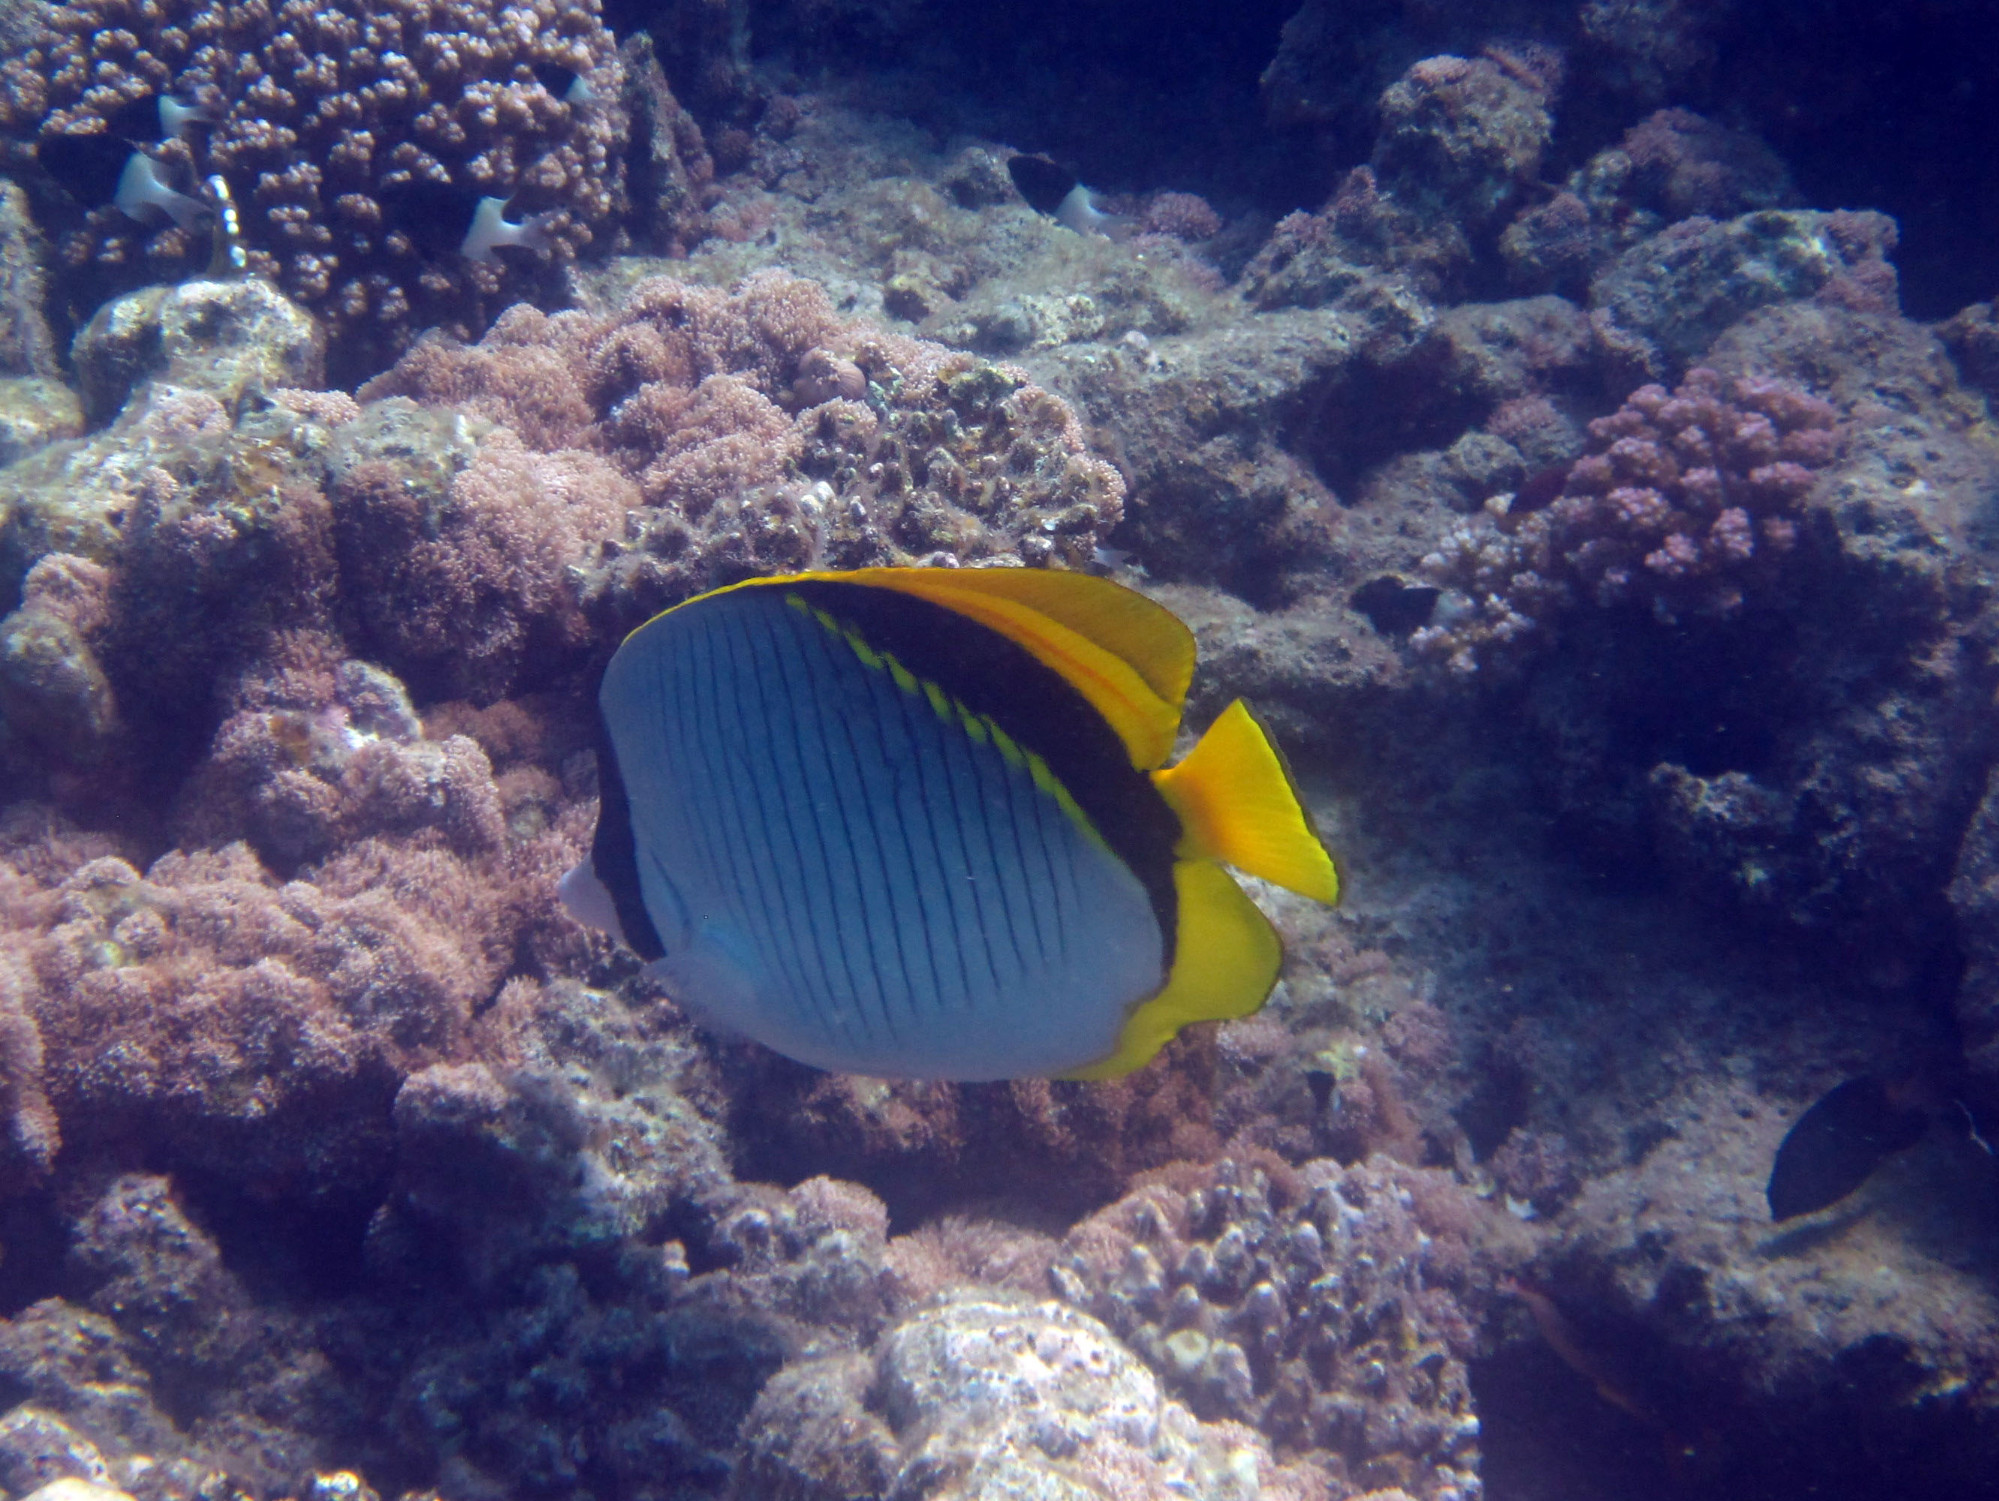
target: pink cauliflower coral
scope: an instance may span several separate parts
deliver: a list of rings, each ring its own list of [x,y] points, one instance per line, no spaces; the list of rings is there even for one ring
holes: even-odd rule
[[[1671,392],[1654,383],[1635,390],[1619,411],[1589,424],[1589,451],[1571,467],[1560,495],[1546,509],[1519,515],[1500,505],[1452,532],[1445,548],[1425,558],[1426,571],[1449,591],[1441,618],[1411,638],[1416,648],[1464,672],[1529,640],[1539,624],[1579,600],[1605,607],[1638,602],[1662,619],[1734,613],[1798,542],[1798,511],[1817,474],[1835,459],[1840,445],[1833,406],[1783,381],[1752,375],[1728,381],[1712,370],[1697,367]]]
[[[1672,393],[1657,385],[1642,386],[1617,413],[1590,424],[1591,450],[1571,468],[1564,491],[1544,518],[1548,544],[1599,604],[1616,603],[1638,592],[1663,613],[1727,613],[1740,606],[1747,565],[1788,552],[1798,535],[1791,513],[1838,447],[1832,406],[1778,380],[1747,376],[1727,384],[1712,370],[1694,369]]]

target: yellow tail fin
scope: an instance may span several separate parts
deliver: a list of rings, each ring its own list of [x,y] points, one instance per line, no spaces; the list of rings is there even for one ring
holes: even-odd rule
[[[1152,774],[1156,786],[1180,818],[1183,830],[1181,857],[1219,860],[1310,898],[1333,904],[1339,897],[1335,866],[1301,801],[1280,752],[1244,703],[1240,699],[1230,704],[1181,763]]]
[[[1184,1026],[1194,1022],[1227,1019],[1251,1014],[1261,1007],[1276,982],[1284,955],[1277,933],[1226,871],[1206,860],[1180,860],[1174,868],[1179,918],[1174,963],[1167,983],[1159,993],[1134,1009],[1125,1022],[1116,1051],[1107,1059],[1066,1074],[1063,1078],[1093,1080],[1119,1077],[1144,1065]]]

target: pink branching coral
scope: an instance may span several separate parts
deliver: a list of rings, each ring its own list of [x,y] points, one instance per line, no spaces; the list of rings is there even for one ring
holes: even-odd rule
[[[471,446],[445,502],[394,521],[410,466],[393,441],[376,446],[377,464],[348,466],[334,482],[335,510],[356,525],[355,555],[381,552],[376,513],[427,546],[392,566],[410,577],[375,581],[384,631],[435,614],[436,655],[465,661],[464,612],[426,606],[445,572],[498,577],[479,560],[491,536],[499,554],[551,573],[549,598],[512,607],[517,622],[584,603],[623,627],[700,589],[759,573],[801,568],[1016,558],[1031,564],[1083,564],[1122,514],[1123,484],[1113,467],[1089,455],[1077,418],[1065,403],[1006,367],[839,318],[818,284],[768,271],[725,293],[660,278],[637,286],[617,313],[509,311],[477,346],[427,339],[360,392],[387,423],[391,397],[409,397],[453,424],[467,417],[507,428]],[[463,687],[489,698],[507,686],[504,672],[478,674]],[[531,524],[519,518],[554,501],[554,512]]]
[[[397,196],[440,189],[510,199],[515,222],[531,214],[556,255],[567,258],[607,233],[625,209],[620,60],[594,0],[530,0],[521,4],[419,0],[299,0],[233,5],[197,0],[80,0],[47,8],[44,33],[0,70],[0,132],[12,136],[18,167],[38,140],[113,132],[112,119],[154,95],[191,98],[216,120],[165,139],[153,153],[173,172],[222,175],[232,186],[251,263],[333,328],[393,354],[415,328],[438,322],[474,323],[532,285],[532,254],[515,264],[473,261],[456,252],[468,222],[440,241],[423,215],[398,214]],[[60,230],[60,255],[73,266],[151,265],[154,276],[205,264],[209,247],[180,226],[144,227],[107,204]],[[562,84],[565,77],[583,78],[589,97]]]
[[[1437,621],[1411,637],[1416,649],[1469,673],[1484,659],[1515,649],[1554,615],[1573,604],[1646,605],[1661,619],[1733,613],[1797,545],[1800,502],[1840,448],[1833,406],[1780,380],[1750,375],[1728,381],[1712,370],[1697,367],[1672,393],[1655,384],[1639,388],[1618,412],[1590,423],[1589,451],[1570,468],[1562,494],[1545,509],[1516,515],[1502,505],[1452,531],[1445,548],[1424,559],[1427,573],[1448,590]]]

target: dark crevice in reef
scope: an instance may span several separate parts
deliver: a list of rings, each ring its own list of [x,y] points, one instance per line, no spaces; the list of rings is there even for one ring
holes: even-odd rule
[[[226,1266],[259,1296],[279,1299],[336,1297],[362,1290],[367,1277],[362,1258],[366,1229],[386,1190],[386,1185],[334,1199],[306,1202],[290,1199],[272,1201],[243,1192],[242,1186],[208,1175],[181,1170],[175,1174],[175,1187],[184,1205],[215,1238]]]
[[[1717,40],[1721,64],[1706,109],[1739,116],[1785,160],[1806,201],[1823,207],[1869,207],[1894,215],[1902,231],[1897,260],[1904,308],[1914,319],[1940,318],[1999,290],[1999,163],[1987,147],[1999,134],[1999,10],[1986,3],[1899,5],[1867,0],[1761,0],[1739,6],[1735,26]]]
[[[1620,1501],[1636,1497],[1679,1498],[1658,1431],[1600,1398],[1587,1378],[1567,1365],[1539,1339],[1509,1345],[1493,1357],[1470,1365],[1470,1378],[1481,1421],[1481,1451],[1487,1501]]]
[[[0,1200],[0,1282],[0,1318],[13,1318],[30,1305],[61,1290],[61,1274],[68,1241],[65,1217],[52,1192],[46,1191]],[[19,1399],[0,1388],[0,1412]]]
[[[1866,1408],[1739,1404],[1634,1331],[1588,1314],[1574,1320],[1592,1355],[1602,1350],[1623,1363],[1604,1385],[1567,1364],[1539,1337],[1512,1344],[1470,1368],[1481,1419],[1483,1473],[1488,1501],[1623,1501],[1639,1495],[1673,1501],[1880,1501],[1883,1476],[1894,1476],[1896,1495],[1985,1495],[1991,1488],[1974,1443],[1951,1441],[1952,1430],[1975,1428],[1975,1414],[1941,1415],[1915,1399],[1920,1367],[1897,1342],[1884,1337],[1855,1348],[1844,1362],[1855,1391],[1871,1391]],[[1872,1411],[1875,1421],[1855,1423],[1855,1410]]]

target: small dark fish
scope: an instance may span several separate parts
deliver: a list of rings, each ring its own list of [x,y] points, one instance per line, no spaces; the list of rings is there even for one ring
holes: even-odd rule
[[[104,134],[63,134],[43,138],[37,145],[37,159],[44,170],[78,202],[93,207],[111,201],[134,150],[128,141]]]
[[[572,104],[580,104],[594,99],[597,95],[580,73],[550,60],[530,64],[530,71],[537,82],[553,98]]]
[[[1514,513],[1533,511],[1546,507],[1562,494],[1570,468],[1567,464],[1540,469],[1523,481],[1516,491],[1510,509]]]
[[[1778,1148],[1766,1193],[1773,1220],[1782,1221],[1825,1208],[1854,1191],[1888,1158],[1915,1145],[1926,1134],[1931,1112],[1915,1100],[1918,1092],[1905,1082],[1864,1075],[1844,1081],[1812,1104],[1791,1128]]]
[[[1351,605],[1369,618],[1374,628],[1385,636],[1406,637],[1418,629],[1430,624],[1442,591],[1435,586],[1409,582],[1389,573],[1369,580],[1350,594]]]
[[[214,124],[219,118],[214,111],[193,100],[173,95],[161,95],[150,92],[123,103],[106,121],[108,134],[136,144],[152,144],[172,138],[185,139],[190,125],[197,123]]]
[[[1023,198],[1040,214],[1054,215],[1078,184],[1076,176],[1046,156],[1019,154],[1009,159],[1007,164],[1010,177]]]
[[[519,224],[507,222],[504,212],[510,200],[482,194],[473,189],[429,182],[403,181],[384,185],[377,194],[390,219],[424,254],[441,259],[456,255],[488,265],[496,262],[495,249],[506,247],[527,248],[546,255],[554,244],[536,217]]]
[[[203,227],[211,213],[203,202],[170,187],[163,165],[125,141],[102,134],[64,134],[44,138],[37,144],[37,158],[45,171],[80,203],[93,207],[110,202],[138,223],[154,223],[165,216],[190,233]]]

